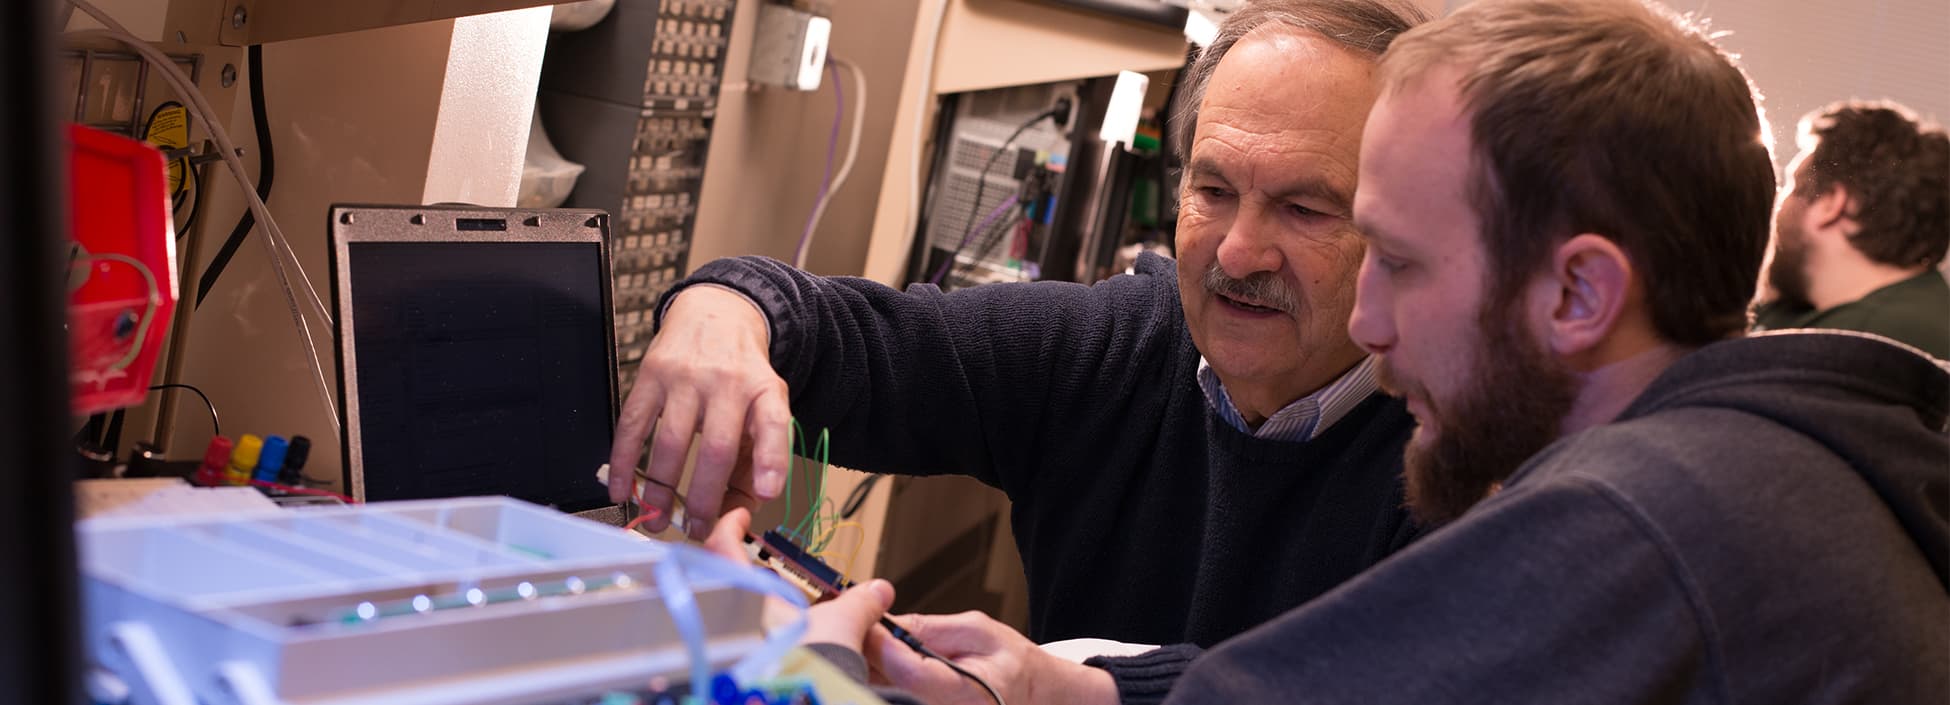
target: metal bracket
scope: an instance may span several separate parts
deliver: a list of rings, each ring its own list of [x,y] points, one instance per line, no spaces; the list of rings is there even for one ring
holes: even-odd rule
[[[256,9],[253,0],[229,0],[222,5],[219,27],[219,43],[226,46],[242,47],[250,44],[250,36],[251,22]]]
[[[278,705],[279,701],[269,684],[265,682],[260,672],[248,662],[232,660],[222,662],[217,666],[219,687],[239,705]]]
[[[135,699],[162,705],[198,705],[194,693],[171,662],[155,632],[145,623],[123,621],[108,626],[108,638],[115,653],[126,659],[137,677],[129,680],[128,684],[135,694],[148,696]]]

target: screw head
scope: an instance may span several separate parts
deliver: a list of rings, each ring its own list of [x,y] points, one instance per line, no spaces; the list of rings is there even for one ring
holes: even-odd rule
[[[243,5],[239,4],[233,8],[231,16],[231,24],[233,28],[242,29],[246,23],[248,16],[247,10]]]
[[[235,84],[237,77],[237,70],[234,64],[226,64],[222,68],[220,73],[222,86],[228,88]]]
[[[141,317],[133,310],[124,310],[118,314],[113,323],[113,335],[119,339],[126,338],[134,334]]]

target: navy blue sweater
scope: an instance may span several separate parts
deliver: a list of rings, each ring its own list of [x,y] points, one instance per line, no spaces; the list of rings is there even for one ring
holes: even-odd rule
[[[794,414],[810,427],[830,427],[834,463],[870,472],[968,475],[1004,491],[1013,500],[1012,523],[1028,576],[1032,638],[1041,641],[1090,636],[1142,643],[1210,645],[1247,629],[1331,589],[1407,544],[1416,535],[1402,508],[1399,458],[1413,424],[1400,402],[1377,394],[1309,442],[1272,442],[1251,437],[1223,422],[1209,406],[1195,379],[1199,357],[1183,318],[1173,261],[1155,257],[1141,258],[1134,273],[1089,286],[1061,283],[999,284],[947,292],[922,284],[903,292],[864,279],[815,277],[770,259],[747,257],[710,262],[671,291],[705,281],[740,290],[758,303],[770,320],[773,366],[789,384]],[[1148,685],[1133,684],[1132,700],[1159,694],[1195,649],[1178,648],[1164,661],[1145,665]]]

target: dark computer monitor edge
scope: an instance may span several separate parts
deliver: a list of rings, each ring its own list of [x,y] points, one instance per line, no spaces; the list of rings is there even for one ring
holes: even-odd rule
[[[609,424],[612,430],[621,405],[618,386],[611,253],[610,216],[603,210],[578,208],[504,208],[452,203],[419,205],[340,203],[327,208],[329,304],[334,308],[333,344],[338,416],[341,429],[338,439],[341,452],[341,490],[358,501],[365,501],[362,478],[355,464],[359,449],[352,432],[356,405],[349,403],[346,362],[348,355],[347,323],[352,317],[345,315],[350,303],[344,291],[340,262],[346,253],[344,238],[339,227],[348,213],[356,220],[358,212],[381,211],[419,214],[430,223],[436,216],[442,220],[470,218],[497,219],[519,224],[533,217],[549,216],[551,223],[566,216],[599,229],[602,274],[601,303],[605,320],[612,323],[604,326],[606,359],[608,368]],[[557,507],[572,513],[603,507],[607,502],[588,506]]]

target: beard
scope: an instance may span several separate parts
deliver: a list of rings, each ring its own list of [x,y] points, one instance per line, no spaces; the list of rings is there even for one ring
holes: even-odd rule
[[[1813,308],[1808,298],[1806,234],[1788,215],[1789,211],[1785,207],[1777,221],[1775,249],[1766,273],[1767,281],[1777,295],[1775,301],[1791,308]]]
[[[1478,317],[1483,339],[1475,351],[1464,385],[1455,398],[1437,401],[1424,391],[1418,392],[1433,419],[1423,419],[1404,452],[1405,496],[1412,518],[1431,528],[1454,520],[1489,495],[1523,463],[1559,437],[1564,419],[1578,394],[1576,377],[1535,339],[1520,329],[1514,317],[1501,312],[1518,310],[1513,306],[1492,306]],[[1385,358],[1378,369],[1382,387],[1397,395],[1418,390],[1392,370]]]

